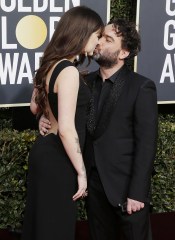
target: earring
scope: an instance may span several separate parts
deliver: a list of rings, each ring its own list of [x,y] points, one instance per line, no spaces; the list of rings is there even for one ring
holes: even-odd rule
[[[85,57],[89,56],[88,55],[86,51],[85,53]]]
[[[78,55],[76,55],[76,61],[78,62],[80,60],[80,56]]]

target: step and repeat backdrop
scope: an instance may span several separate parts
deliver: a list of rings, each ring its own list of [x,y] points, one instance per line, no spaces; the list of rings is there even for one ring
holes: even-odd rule
[[[137,20],[141,36],[142,45],[142,49],[137,59],[136,70],[137,72],[150,78],[156,83],[158,95],[158,103],[175,103],[175,0],[139,0],[137,4]]]
[[[54,31],[56,24],[67,10],[78,5],[85,5],[97,11],[106,23],[109,19],[110,11],[110,0],[102,0],[98,1],[90,0],[35,0],[31,1],[27,0],[0,0],[0,107],[19,106],[25,106],[29,105],[30,100],[33,87],[33,80],[34,70],[38,68],[40,58],[46,45],[49,41]],[[135,62],[135,70],[139,73],[151,79],[156,83],[158,95],[158,103],[175,103],[175,0],[137,0],[137,20],[142,42],[142,49]],[[97,66],[95,63],[90,66],[90,70],[94,70]]]
[[[95,1],[93,0],[29,0],[0,0],[0,107],[21,106],[25,106],[29,105],[33,88],[33,78],[34,72],[39,66],[39,61],[41,56],[55,29],[56,24],[64,13],[71,8],[76,6],[83,5],[90,7],[99,13],[105,23],[109,20],[110,1],[106,0]]]

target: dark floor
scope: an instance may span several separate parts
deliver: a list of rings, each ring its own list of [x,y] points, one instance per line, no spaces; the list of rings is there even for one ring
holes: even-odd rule
[[[153,237],[153,240],[175,240],[175,212],[173,212],[171,213],[151,214],[151,221]],[[88,228],[87,223],[86,221],[77,222],[76,240],[88,240]],[[15,233],[9,232],[6,230],[0,230],[0,240],[20,240],[20,235]]]

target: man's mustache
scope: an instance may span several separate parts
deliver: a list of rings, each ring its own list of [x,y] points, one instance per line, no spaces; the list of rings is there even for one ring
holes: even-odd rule
[[[93,55],[92,58],[97,61],[100,57],[101,55],[98,53],[97,53]]]

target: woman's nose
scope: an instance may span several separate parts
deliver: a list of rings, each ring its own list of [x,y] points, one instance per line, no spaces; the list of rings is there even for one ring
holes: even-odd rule
[[[102,43],[102,37],[98,39],[98,45],[101,45]]]
[[[97,45],[99,45],[99,41],[100,39],[98,37],[97,41]]]

